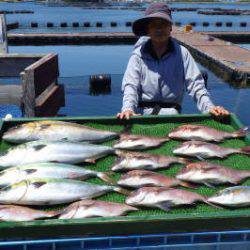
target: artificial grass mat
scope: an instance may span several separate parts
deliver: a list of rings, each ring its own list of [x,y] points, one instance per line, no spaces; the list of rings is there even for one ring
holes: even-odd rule
[[[189,119],[187,123],[184,118],[183,122],[159,121],[155,120],[151,123],[149,120],[141,121],[132,125],[131,132],[133,134],[156,136],[160,137],[165,136],[173,129],[178,126],[189,123],[209,126],[223,131],[232,132],[236,130],[230,125],[221,123],[212,119],[202,119],[198,121],[195,119]],[[227,208],[221,209],[215,208],[206,204],[200,203],[193,206],[186,206],[175,208],[167,212],[156,208],[142,208],[141,206],[139,211],[129,212],[127,216],[154,216],[161,215],[172,216],[170,215],[179,216],[185,215],[196,216],[205,216],[211,213],[218,213],[218,215],[243,214],[241,213],[249,214],[250,208],[243,208],[231,209]],[[246,155],[235,154],[221,160],[215,159],[208,159],[208,161],[237,169],[244,169],[246,170],[250,168],[250,158]],[[108,156],[97,161],[96,164],[78,164],[79,166],[83,166],[86,168],[98,171],[111,171],[111,168],[117,156]],[[149,150],[144,150],[143,152],[173,156],[172,150],[182,142],[171,140],[158,148]],[[113,131],[122,131],[123,126],[121,125],[102,123],[102,121],[92,122],[82,122],[78,120],[78,123],[91,127]],[[206,196],[210,196],[214,194],[219,190],[229,187],[229,185],[222,185],[212,188],[201,185],[199,188],[195,189],[180,187],[176,188],[185,189]],[[124,203],[126,197],[124,195],[112,192],[104,195],[95,199],[99,200]],[[222,146],[239,148],[247,145],[244,139],[230,139],[218,144]],[[182,164],[173,164],[169,169],[157,170],[156,172],[164,174],[168,176],[174,177],[176,174],[183,166]],[[92,178],[85,181],[96,184],[108,184],[97,178]],[[0,151],[6,150],[11,145],[1,141],[0,147]],[[121,173],[116,173],[111,177],[117,180],[120,178]],[[249,179],[239,185],[250,185],[250,177]],[[115,141],[114,140],[102,144],[111,146]],[[58,208],[58,206],[52,206],[48,207],[42,207],[48,209]],[[193,158],[188,158],[195,162],[199,160]]]

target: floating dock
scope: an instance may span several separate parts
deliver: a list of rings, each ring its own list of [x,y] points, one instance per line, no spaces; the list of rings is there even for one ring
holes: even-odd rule
[[[250,39],[250,32],[189,32],[185,32],[182,30],[175,27],[174,28],[172,36],[189,49],[196,59],[224,79],[230,82],[235,82],[242,87],[250,83],[250,51],[235,45],[230,42],[215,38],[218,37],[224,38],[240,37],[242,38],[245,34],[245,39]],[[96,45],[107,44],[134,44],[138,38],[132,33],[124,32],[89,32],[85,33],[61,33],[57,34],[53,33],[19,34],[8,34],[9,45],[39,45],[62,44],[92,44]]]

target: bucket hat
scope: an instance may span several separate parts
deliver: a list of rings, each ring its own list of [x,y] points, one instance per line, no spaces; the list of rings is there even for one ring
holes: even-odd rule
[[[168,5],[164,3],[158,3],[153,3],[149,5],[145,12],[145,16],[136,20],[133,24],[132,29],[134,34],[138,36],[143,36],[147,35],[147,26],[149,21],[155,18],[160,18],[172,23],[172,20],[171,11]]]

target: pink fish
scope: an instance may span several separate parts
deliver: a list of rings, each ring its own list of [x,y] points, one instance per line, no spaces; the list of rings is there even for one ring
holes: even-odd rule
[[[190,140],[207,141],[211,141],[220,142],[226,139],[235,138],[241,138],[246,136],[248,128],[243,128],[237,131],[233,132],[227,132],[218,130],[210,127],[198,125],[193,125],[189,124],[187,125],[183,125],[176,128],[168,134],[169,137],[173,139],[182,140]]]

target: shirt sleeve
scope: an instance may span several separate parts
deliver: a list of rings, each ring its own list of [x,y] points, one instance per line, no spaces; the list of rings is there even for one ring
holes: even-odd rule
[[[191,96],[196,103],[197,104],[197,108],[203,113],[208,113],[210,109],[214,107],[215,106],[211,100],[210,95],[205,86],[205,83],[201,73],[195,61],[190,53],[187,49],[183,47],[184,51],[183,61],[184,65],[184,71],[185,83],[188,94]]]
[[[140,64],[138,56],[134,55],[132,55],[128,63],[127,68],[124,75],[122,83],[123,101],[122,112],[127,110],[131,110],[135,112],[136,109],[138,105],[138,99],[140,80]]]

